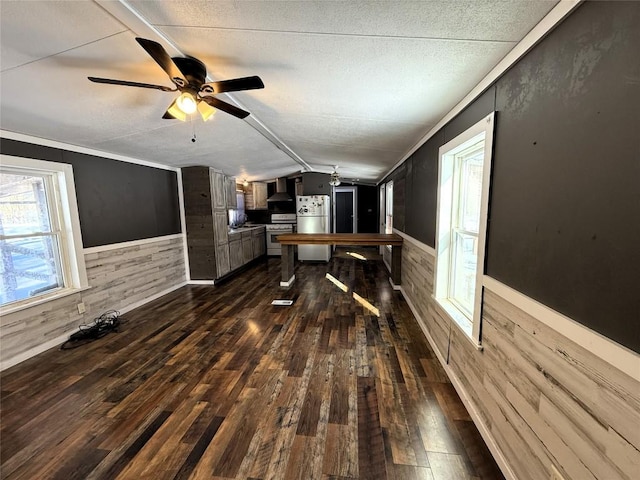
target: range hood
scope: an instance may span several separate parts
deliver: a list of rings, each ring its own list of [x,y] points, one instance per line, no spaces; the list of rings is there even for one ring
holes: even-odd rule
[[[278,178],[276,181],[276,193],[267,199],[268,202],[289,202],[293,201],[292,197],[287,193],[287,178]]]

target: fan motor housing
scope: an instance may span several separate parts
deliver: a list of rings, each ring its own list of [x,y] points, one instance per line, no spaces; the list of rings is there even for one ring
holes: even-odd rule
[[[191,87],[195,88],[196,92],[206,80],[206,68],[203,62],[193,57],[173,57],[172,60],[178,68],[185,76]]]

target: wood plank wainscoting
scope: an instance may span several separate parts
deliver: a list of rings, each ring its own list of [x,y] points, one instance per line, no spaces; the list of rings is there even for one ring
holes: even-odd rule
[[[84,254],[88,280],[90,288],[76,293],[13,313],[0,315],[0,364],[3,369],[50,348],[64,342],[70,334],[76,331],[79,324],[89,322],[107,310],[114,309],[124,312],[166,293],[186,283],[183,242],[183,236],[179,234],[85,249]],[[80,301],[84,303],[86,311],[83,315],[78,312],[77,305]]]
[[[481,429],[493,440],[493,449],[507,477],[522,480],[546,480],[550,479],[552,464],[568,480],[598,480],[637,479],[640,471],[640,370],[628,364],[627,371],[635,371],[635,379],[485,287],[483,306],[482,350],[478,350],[458,328],[451,326],[445,314],[432,299],[434,276],[434,251],[404,235],[403,252],[402,290],[423,329],[443,362],[448,362],[447,370]],[[558,315],[558,321],[572,321]]]
[[[301,264],[297,270],[298,281],[286,291],[279,286],[280,260],[271,258],[216,286],[186,286],[124,315],[121,331],[71,351],[51,350],[2,372],[2,416],[1,471],[4,479],[264,479],[323,479],[412,480],[504,479],[491,455],[418,326],[400,292],[392,289],[385,269],[374,248],[356,250],[369,260],[354,259],[340,248],[328,264]],[[273,299],[293,299],[293,306],[271,306]]]

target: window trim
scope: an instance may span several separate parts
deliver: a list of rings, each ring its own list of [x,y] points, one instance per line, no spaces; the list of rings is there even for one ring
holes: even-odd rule
[[[483,281],[485,269],[488,207],[491,176],[495,112],[493,112],[444,145],[439,148],[436,229],[436,257],[434,289],[434,299],[443,308],[453,321],[477,347],[481,345],[481,328]],[[484,136],[484,153],[482,186],[478,240],[478,252],[476,272],[473,316],[469,319],[449,298],[450,271],[452,264],[451,256],[452,238],[451,212],[455,205],[453,197],[453,186],[445,179],[452,177],[454,158],[456,154],[468,147],[468,143],[482,139]]]
[[[1,307],[4,315],[35,306],[89,288],[82,241],[72,165],[68,164],[0,154],[0,163],[5,167],[18,169],[23,171],[31,170],[35,173],[51,175],[51,181],[53,188],[52,195],[57,213],[55,222],[59,222],[61,244],[59,248],[61,252],[61,264],[63,271],[64,286],[48,294],[40,295],[7,304]]]
[[[394,196],[393,192],[394,184],[393,179],[385,183],[385,234],[389,234],[393,232],[393,215],[394,217],[393,208],[393,204]]]

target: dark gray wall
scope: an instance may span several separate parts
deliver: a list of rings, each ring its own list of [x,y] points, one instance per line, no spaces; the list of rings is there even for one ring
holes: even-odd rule
[[[307,172],[302,174],[303,189],[304,195],[332,195],[332,190],[330,183],[329,185],[330,175],[328,174],[311,172]]]
[[[404,175],[406,197],[403,205],[393,207],[405,209],[404,232],[434,247],[436,211],[438,148],[493,110],[497,111],[490,202],[486,273],[500,281],[635,351],[640,351],[640,297],[637,286],[640,261],[637,244],[640,237],[640,63],[640,2],[585,2],[482,95],[413,154],[403,167],[388,176],[396,182]]]
[[[393,228],[403,231],[406,231],[405,221],[407,216],[406,213],[407,197],[406,193],[407,177],[407,171],[412,172],[412,162],[408,161],[399,166],[390,176],[388,179],[393,181]]]
[[[177,180],[176,172],[43,146],[3,138],[0,142],[0,150],[2,154],[71,164],[73,169],[83,243],[84,248],[181,233]]]
[[[640,292],[638,288],[640,217],[640,2],[589,2],[581,7],[498,82],[496,104],[499,115],[496,135],[487,270],[489,275],[635,350],[640,351]]]

